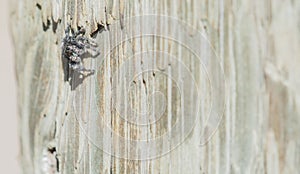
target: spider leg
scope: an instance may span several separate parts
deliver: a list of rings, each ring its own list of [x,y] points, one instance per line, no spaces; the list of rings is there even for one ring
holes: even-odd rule
[[[85,47],[81,48],[76,45],[70,45],[66,47],[66,51],[64,52],[69,53],[76,57],[80,57],[81,56],[87,52],[85,48],[83,48]]]
[[[84,28],[80,28],[76,33],[75,31],[74,37],[78,37],[77,36],[85,34],[86,30]]]
[[[91,47],[98,47],[98,45],[95,41],[91,39],[87,39],[88,43]]]
[[[82,36],[77,36],[76,38],[77,42],[84,44],[86,47],[97,47],[98,45],[94,40],[86,38]]]
[[[87,48],[91,54],[92,56],[93,57],[97,57],[100,53],[99,48],[98,50],[98,45],[96,46],[92,46]]]
[[[82,64],[76,63],[69,63],[69,67],[74,71],[76,71],[82,74],[85,73],[93,74],[95,71],[91,69],[86,69]]]
[[[70,31],[70,27],[71,29],[70,24],[68,24],[65,30],[65,35],[68,36]]]
[[[90,48],[91,51],[89,51],[92,57],[98,57],[96,56],[100,55],[100,51],[95,48]]]

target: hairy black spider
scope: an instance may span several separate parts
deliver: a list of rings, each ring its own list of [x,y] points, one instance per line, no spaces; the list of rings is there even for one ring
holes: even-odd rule
[[[83,60],[84,55],[88,54],[93,57],[95,57],[100,54],[97,50],[98,45],[97,45],[95,41],[89,39],[84,36],[85,32],[85,28],[81,28],[76,32],[74,32],[71,28],[69,24],[65,31],[65,37],[63,38],[62,45],[62,54],[63,58],[67,59],[68,63],[70,69],[79,73],[83,75],[87,73],[89,74],[93,74],[95,70],[90,69],[86,69],[83,65]]]

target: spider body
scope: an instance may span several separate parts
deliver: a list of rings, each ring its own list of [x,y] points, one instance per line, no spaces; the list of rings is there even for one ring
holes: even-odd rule
[[[76,32],[73,31],[70,26],[68,26],[65,31],[65,36],[62,42],[62,57],[68,60],[68,65],[70,69],[77,72],[81,74],[87,73],[92,74],[94,73],[94,70],[90,69],[86,69],[83,65],[83,60],[84,55],[88,54],[92,56],[92,57],[96,57],[99,53],[97,50],[98,45],[92,40],[84,36],[86,30],[82,28]]]

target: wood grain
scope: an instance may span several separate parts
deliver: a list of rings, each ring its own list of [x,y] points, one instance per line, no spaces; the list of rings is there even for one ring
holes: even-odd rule
[[[250,1],[226,0],[213,1],[203,0],[174,1],[168,0],[139,1],[135,0],[77,0],[71,1],[24,0],[11,2],[11,30],[14,39],[20,122],[20,157],[24,173],[217,173],[240,174],[253,173],[300,173],[300,102],[298,89],[300,85],[299,74],[300,56],[300,1],[288,0],[254,0]],[[78,25],[87,29],[87,37],[90,33],[98,44],[101,55],[95,59],[87,57],[84,61],[85,66],[96,69],[97,73],[86,78],[72,90],[71,85],[64,81],[64,73],[61,54],[61,43],[67,23],[76,29]],[[206,144],[201,139],[206,120],[209,118],[209,106],[213,101],[218,104],[222,104],[222,96],[227,98],[222,120],[214,119],[212,128],[218,128]],[[194,111],[197,118],[191,133],[186,134],[185,130],[172,132],[173,127],[181,117],[183,125]],[[125,38],[134,34],[142,35],[150,31],[172,36],[174,40],[157,36]],[[135,16],[150,15],[170,17],[166,20],[130,20]],[[214,49],[217,59],[213,59],[213,53],[204,41],[198,40],[197,30],[205,36]],[[182,42],[192,48],[198,48],[202,64],[189,49],[175,41]],[[219,63],[224,70],[224,77],[220,76],[221,68],[213,66]],[[164,135],[168,137],[158,141],[152,143],[153,139]],[[218,88],[211,89],[210,79]],[[145,126],[132,124],[130,122],[145,123]],[[162,113],[155,114],[161,107],[165,108]],[[155,154],[152,159],[146,160],[149,154]],[[181,142],[175,149],[173,142]],[[222,111],[222,107],[216,107],[216,112]],[[227,88],[221,83],[226,79]],[[204,66],[211,77],[206,76]],[[193,88],[194,84],[192,78],[199,88]],[[147,71],[152,68],[159,72]],[[133,139],[139,143],[132,145]],[[222,93],[216,89],[225,89]],[[125,109],[117,108],[118,104]],[[122,89],[129,93],[121,93]],[[179,26],[175,21],[181,21]],[[150,124],[153,120],[158,122]]]

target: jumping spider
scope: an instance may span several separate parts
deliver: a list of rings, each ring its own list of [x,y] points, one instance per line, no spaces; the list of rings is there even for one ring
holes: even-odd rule
[[[85,28],[81,28],[76,32],[74,32],[71,28],[69,24],[65,31],[65,37],[63,38],[62,45],[62,56],[68,60],[68,64],[70,69],[79,73],[80,74],[84,75],[85,74],[89,74],[89,75],[94,73],[94,70],[90,69],[86,69],[83,65],[83,63],[82,59],[88,55],[93,56],[91,57],[95,57],[100,54],[97,50],[98,45],[97,45],[95,41],[89,39],[84,36],[85,32]]]

